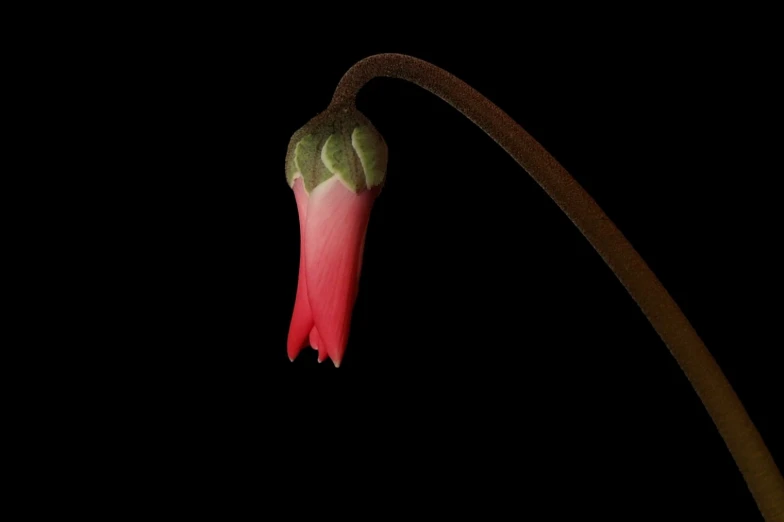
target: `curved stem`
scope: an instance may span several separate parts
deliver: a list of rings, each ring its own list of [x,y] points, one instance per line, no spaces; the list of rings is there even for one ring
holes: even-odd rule
[[[767,522],[784,521],[784,480],[762,439],[738,397],[719,367],[681,310],[642,258],[597,204],[566,170],[534,139],[510,117],[469,85],[447,72],[429,63],[409,56],[397,54],[382,54],[369,57],[355,64],[342,78],[332,99],[332,106],[354,103],[358,90],[374,77],[391,77],[407,80],[435,94],[457,109],[480,127],[502,147],[527,171],[573,222],[609,266],[637,303],[685,373],[717,427],[741,472],[762,514]]]

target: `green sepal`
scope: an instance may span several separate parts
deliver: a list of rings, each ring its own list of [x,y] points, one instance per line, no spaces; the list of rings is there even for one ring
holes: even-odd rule
[[[361,163],[366,180],[367,187],[370,188],[383,184],[385,176],[388,157],[388,149],[381,135],[373,128],[365,126],[359,126],[354,129],[352,133],[352,146],[356,153]]]

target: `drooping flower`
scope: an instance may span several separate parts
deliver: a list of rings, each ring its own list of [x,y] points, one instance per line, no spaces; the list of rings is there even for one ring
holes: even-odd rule
[[[329,108],[295,133],[290,143],[286,164],[287,181],[294,191],[300,222],[300,262],[297,292],[287,345],[288,357],[293,360],[307,344],[318,350],[319,363],[329,356],[336,367],[340,365],[347,344],[353,309],[357,294],[366,231],[372,206],[384,182],[387,158],[387,147],[382,137],[368,120],[353,107]]]

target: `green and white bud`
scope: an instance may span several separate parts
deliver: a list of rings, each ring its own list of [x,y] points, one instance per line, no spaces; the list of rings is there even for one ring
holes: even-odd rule
[[[305,189],[308,194],[319,185],[336,175],[347,188],[356,193],[383,185],[385,177],[388,153],[384,139],[367,118],[354,108],[345,107],[329,108],[314,118],[294,134],[289,145],[286,161],[286,176],[289,185],[293,187],[294,182],[298,177],[302,177]]]

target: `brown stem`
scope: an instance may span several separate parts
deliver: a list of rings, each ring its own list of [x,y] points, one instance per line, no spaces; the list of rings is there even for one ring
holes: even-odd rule
[[[332,105],[354,104],[357,91],[374,77],[389,77],[407,80],[435,94],[457,109],[480,127],[513,157],[537,182],[573,222],[609,266],[637,303],[685,373],[717,427],[741,472],[765,520],[769,522],[784,522],[784,480],[762,439],[741,402],[719,367],[681,310],[639,254],[597,204],[565,169],[535,140],[510,117],[469,85],[447,72],[429,63],[409,56],[396,54],[382,54],[369,57],[355,64],[342,78],[333,97]]]

